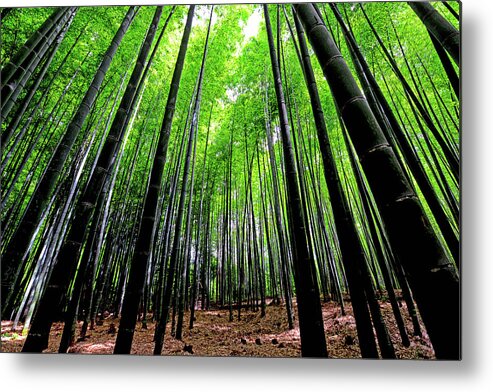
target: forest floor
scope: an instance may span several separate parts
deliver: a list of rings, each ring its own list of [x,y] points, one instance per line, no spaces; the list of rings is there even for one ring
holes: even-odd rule
[[[228,356],[263,357],[301,357],[301,348],[298,324],[295,319],[295,329],[288,329],[284,306],[270,304],[266,310],[266,316],[261,318],[260,313],[242,309],[241,320],[237,321],[237,309],[234,313],[234,321],[230,322],[228,309],[204,310],[195,311],[196,319],[193,330],[188,329],[189,314],[185,315],[182,341],[170,336],[168,324],[163,355]],[[323,303],[323,314],[329,358],[361,358],[351,305],[346,304],[346,315],[342,317],[339,305],[334,302]],[[402,345],[390,303],[381,301],[381,310],[389,330],[398,358],[409,359],[435,359],[429,339],[424,330],[422,337],[412,336],[412,321],[408,316],[405,303],[402,304],[401,311],[405,319],[411,345],[407,348]],[[109,315],[93,330],[88,330],[86,339],[78,342],[68,350],[72,353],[91,354],[112,354],[118,326],[118,320]],[[1,336],[1,352],[20,352],[25,339],[22,335],[22,327],[20,323],[14,332],[11,321],[2,321]],[[142,323],[138,323],[133,341],[132,354],[143,355],[152,355],[154,345],[153,338],[155,324],[149,320],[147,329],[140,328]],[[45,353],[56,353],[63,330],[63,323],[55,323],[52,327],[49,346]],[[77,336],[81,326],[79,322]]]

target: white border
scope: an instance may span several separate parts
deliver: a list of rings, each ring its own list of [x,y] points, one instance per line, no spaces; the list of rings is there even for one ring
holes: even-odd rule
[[[0,354],[0,388],[5,391],[17,390],[86,391],[106,392],[111,390],[122,391],[253,391],[264,390],[288,392],[321,391],[396,391],[400,392],[441,391],[490,391],[493,385],[492,346],[493,309],[492,300],[493,259],[491,250],[493,226],[493,170],[492,81],[493,49],[491,43],[493,37],[492,0],[463,0],[463,185],[462,223],[463,265],[463,362],[370,361],[219,358],[172,358],[52,355],[19,355]],[[100,2],[92,0],[34,0],[2,0],[1,6],[104,5],[157,4],[155,0],[105,0]],[[215,4],[238,2],[215,0]],[[193,3],[211,3],[206,0]]]

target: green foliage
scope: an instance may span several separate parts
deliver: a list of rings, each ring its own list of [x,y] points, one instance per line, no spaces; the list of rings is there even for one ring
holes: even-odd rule
[[[278,130],[278,118],[262,9],[255,5],[217,5],[214,9],[210,47],[207,59],[198,132],[194,199],[198,202],[203,170],[210,183],[206,197],[212,206],[214,219],[221,220],[219,209],[225,199],[225,175],[229,162],[229,145],[233,142],[232,157],[233,210],[240,210],[245,201],[249,160],[259,151],[259,160],[268,166],[264,110],[266,105],[271,116],[279,178],[283,179],[281,144]],[[455,200],[459,199],[459,188],[450,174],[437,142],[427,130],[419,127],[399,81],[386,60],[360,10],[363,6],[407,80],[415,80],[414,90],[419,93],[425,92],[429,99],[428,107],[439,114],[433,119],[457,151],[460,140],[458,112],[459,103],[453,94],[439,59],[424,26],[405,2],[341,3],[341,10],[377,80],[401,121],[434,187],[445,205],[445,188],[449,187]],[[32,102],[44,99],[11,159],[22,157],[52,112],[55,125],[43,131],[1,212],[3,220],[15,209],[9,228],[15,227],[56,147],[90,83],[99,64],[128,7],[80,7],[73,22]],[[123,211],[136,211],[143,201],[152,161],[188,7],[178,5],[160,45],[134,112],[120,154],[120,163],[111,195],[110,216],[114,217]],[[291,132],[300,144],[303,160],[312,162],[315,181],[310,180],[307,167],[304,173],[308,185],[309,204],[313,208],[315,193],[320,194],[324,211],[323,218],[335,248],[337,242],[332,232],[333,223],[308,93],[293,42],[281,8],[282,80],[293,119]],[[121,84],[126,85],[155,8],[141,7],[110,67],[90,119],[86,123],[64,169],[63,181],[82,147],[89,148],[89,154],[78,189],[83,189],[114,113],[112,106]],[[198,6],[184,68],[171,135],[165,175],[170,174],[175,166],[200,66],[210,10],[210,6]],[[373,251],[364,231],[367,219],[361,211],[361,204],[339,118],[329,89],[313,52],[312,59],[337,168],[343,178],[345,194],[353,208],[353,214],[368,255]],[[2,65],[7,63],[12,56],[54,10],[43,8],[14,9],[2,23]],[[257,217],[262,214],[261,199],[270,200],[260,187],[260,181],[270,186],[271,177],[268,169],[261,179],[254,168],[252,175],[253,208]],[[320,9],[344,56],[355,73],[341,30],[328,6],[321,4]],[[211,233],[212,271],[216,269],[219,258],[215,246],[220,240],[220,231],[213,229]],[[42,97],[49,81],[81,33],[81,37],[55,79],[46,98]],[[441,3],[436,8],[458,28],[458,23]],[[277,23],[277,5],[269,5],[273,26]],[[162,189],[164,204],[174,195],[167,195],[170,179],[167,175],[166,189]],[[135,229],[135,221],[123,219],[123,227],[130,231]],[[202,167],[208,127],[210,131],[206,164]],[[438,167],[427,159],[432,151],[438,155]],[[158,34],[171,7],[165,5]],[[41,244],[46,221],[37,235],[36,244]],[[115,233],[123,228],[108,224],[107,233]],[[74,80],[59,103],[59,99],[73,76]],[[294,26],[291,10],[286,6],[289,22]],[[26,115],[19,124],[21,128],[30,121]],[[92,144],[86,144],[94,131],[95,137]],[[459,2],[448,2],[457,11]],[[2,132],[12,119],[8,118],[2,126]],[[18,167],[12,159],[10,171]],[[423,132],[431,139],[425,144]],[[164,211],[159,218],[163,227]],[[194,213],[198,215],[198,207],[194,204]],[[127,175],[134,164],[133,175]]]

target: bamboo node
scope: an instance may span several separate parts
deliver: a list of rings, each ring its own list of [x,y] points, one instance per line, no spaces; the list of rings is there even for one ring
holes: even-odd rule
[[[341,107],[341,114],[343,114],[346,108],[351,104],[357,101],[361,100],[365,100],[367,99],[363,96],[361,95],[350,98],[348,101],[346,101]]]
[[[335,55],[330,57],[327,61],[322,68],[323,72],[325,73],[326,68],[334,61],[339,58],[343,58],[342,54],[337,54]]]

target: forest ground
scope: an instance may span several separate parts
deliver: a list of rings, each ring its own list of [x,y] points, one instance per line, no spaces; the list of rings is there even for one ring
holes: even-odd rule
[[[296,319],[293,331],[288,329],[284,306],[271,304],[266,307],[266,317],[260,318],[260,312],[242,309],[241,321],[237,321],[237,308],[234,312],[234,321],[229,322],[229,309],[196,310],[195,315],[196,319],[193,330],[188,330],[189,312],[185,315],[182,341],[170,337],[168,324],[163,355],[230,356],[261,357],[301,357],[299,328]],[[323,303],[323,314],[329,358],[360,358],[355,322],[350,304],[346,304],[346,315],[342,317],[340,306],[334,302]],[[402,345],[397,327],[392,312],[390,303],[381,300],[380,306],[395,348],[397,357],[407,359],[434,359],[434,354],[428,337],[424,331],[422,337],[412,336],[412,323],[407,314],[406,304],[402,303],[401,311],[405,319],[411,345],[407,348]],[[110,315],[103,320],[102,325],[97,325],[94,330],[88,330],[86,339],[78,342],[68,350],[72,353],[91,354],[112,354],[119,320]],[[140,321],[137,325],[131,354],[152,355],[154,345],[153,338],[155,323],[148,320],[148,329],[142,329]],[[2,321],[1,352],[20,352],[25,339],[21,334],[23,326],[19,324],[15,331],[11,331],[12,321]],[[52,327],[49,346],[45,353],[56,353],[63,330],[63,323],[55,323]],[[77,327],[78,338],[82,322]]]

